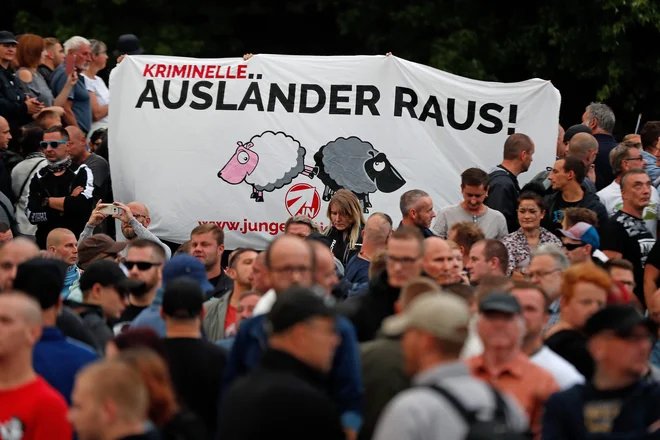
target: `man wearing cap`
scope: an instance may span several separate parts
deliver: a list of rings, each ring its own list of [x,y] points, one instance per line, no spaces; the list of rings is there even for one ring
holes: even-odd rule
[[[83,269],[96,261],[103,260],[116,261],[120,259],[120,254],[127,246],[128,242],[117,242],[109,236],[105,234],[96,234],[79,242],[78,249],[78,265]]]
[[[14,283],[14,288],[27,294],[37,300],[40,304],[42,311],[43,332],[39,342],[35,345],[33,361],[35,371],[45,379],[52,386],[63,395],[69,404],[71,403],[71,394],[76,373],[85,365],[96,360],[98,356],[91,347],[65,337],[56,326],[57,317],[62,307],[62,301],[60,294],[63,286],[66,263],[55,259],[34,258],[19,265]]]
[[[623,200],[623,207],[612,216],[602,230],[601,248],[608,258],[622,258],[635,263],[635,275],[636,287],[634,292],[644,307],[646,303],[644,292],[644,270],[647,260],[656,240],[646,226],[643,216],[644,209],[649,205],[650,201],[652,185],[649,176],[644,170],[637,168],[628,171],[621,176],[621,192]],[[651,259],[652,266],[659,266]]]
[[[623,201],[620,184],[622,175],[631,169],[640,168],[645,169],[646,161],[640,149],[626,143],[620,143],[610,154],[610,161],[615,177],[614,181],[609,185],[597,193],[601,201],[607,210],[608,216],[612,216],[623,207]],[[651,197],[648,206],[644,207],[643,218],[648,230],[655,237],[657,237],[657,229],[658,211],[660,208],[660,196],[656,188],[652,186],[651,191]],[[653,176],[649,175],[652,181]]]
[[[458,358],[467,337],[470,315],[467,302],[450,294],[425,293],[416,298],[405,311],[398,315],[386,319],[383,324],[383,333],[392,336],[401,336],[405,368],[412,377],[413,387],[400,393],[388,404],[378,422],[374,436],[374,440],[393,440],[421,438],[465,439],[469,428],[465,420],[457,414],[457,409],[440,390],[450,394],[469,411],[476,411],[487,420],[491,419],[496,403],[495,394],[487,384],[470,376],[469,370]],[[527,427],[526,419],[520,407],[509,397],[503,395],[508,425],[513,432],[524,432]]]
[[[127,304],[129,292],[144,287],[144,283],[129,279],[119,265],[115,261],[99,260],[89,265],[80,278],[80,288],[82,292],[82,303],[67,301],[67,303],[81,318],[94,337],[102,354],[108,341],[115,336],[109,324],[119,319]]]
[[[11,128],[17,133],[18,128],[31,122],[31,115],[38,113],[43,107],[43,103],[40,103],[37,98],[31,98],[23,93],[19,84],[14,75],[11,65],[14,60],[16,53],[17,40],[11,32],[7,31],[0,31],[0,115],[4,116],[8,121]]]
[[[164,346],[173,384],[178,394],[187,407],[198,415],[204,423],[210,438],[214,437],[216,430],[218,400],[221,384],[222,372],[226,364],[226,352],[211,342],[202,339],[201,328],[204,315],[204,294],[198,282],[186,277],[181,277],[167,283],[164,290],[160,313],[165,323],[166,331]]]
[[[363,391],[358,348],[355,330],[348,319],[340,315],[336,321],[335,327],[340,339],[325,388],[327,393],[334,401],[341,416],[342,424],[349,435],[349,439],[354,439],[362,422],[362,399]],[[302,287],[309,288],[313,287],[316,270],[316,262],[314,249],[310,243],[295,236],[285,235],[275,238],[266,251],[266,263],[272,285],[277,297],[291,287]],[[242,321],[230,353],[223,380],[223,394],[233,382],[256,368],[268,344],[270,336],[266,329],[267,314],[256,315],[256,306],[253,318]],[[315,292],[328,298],[328,291],[314,285]],[[268,313],[272,310],[269,306]]]
[[[532,433],[538,439],[541,432],[541,419],[544,403],[551,394],[559,390],[559,386],[550,373],[531,362],[521,349],[525,326],[520,304],[515,297],[505,293],[491,293],[480,302],[479,311],[478,332],[484,347],[484,353],[466,360],[472,375],[489,383],[503,393],[510,393],[517,400],[528,416]]]
[[[635,307],[627,305],[610,305],[591,316],[585,325],[584,332],[588,339],[588,348],[596,364],[594,376],[586,385],[578,385],[556,394],[547,401],[543,421],[543,440],[582,438],[654,439],[660,437],[660,404],[660,385],[654,381],[645,380],[642,376],[647,372],[652,340],[657,332],[657,326],[650,320],[645,318]]]
[[[166,326],[161,314],[161,306],[165,289],[170,282],[180,277],[185,277],[193,280],[199,285],[203,292],[208,293],[213,291],[213,285],[206,279],[206,270],[201,262],[190,255],[184,254],[179,254],[168,261],[164,266],[162,270],[162,284],[157,290],[151,305],[142,310],[136,318],[132,320],[131,328],[147,327],[152,329],[161,337],[166,337]]]
[[[598,233],[594,227],[584,222],[579,222],[567,230],[561,229],[558,231],[562,235],[561,239],[564,246],[564,251],[568,257],[571,264],[576,264],[591,261],[597,264],[602,264],[603,260],[600,258],[600,254],[606,261],[607,257],[602,252],[598,252],[599,256],[596,256],[596,251],[598,251],[600,246],[600,238]]]
[[[140,46],[138,38],[133,34],[124,34],[119,37],[114,55],[117,57],[117,65],[121,62],[126,55],[139,55],[143,54],[143,50]]]
[[[220,409],[220,422],[217,437],[223,439],[248,440],[273,437],[291,440],[316,439],[341,440],[345,438],[336,406],[324,391],[327,381],[326,376],[331,370],[336,349],[339,343],[335,321],[335,311],[327,304],[325,299],[305,288],[294,288],[280,294],[268,315],[267,324],[270,335],[267,348],[257,368],[232,385],[226,394]],[[254,421],[245,423],[246,414]]]

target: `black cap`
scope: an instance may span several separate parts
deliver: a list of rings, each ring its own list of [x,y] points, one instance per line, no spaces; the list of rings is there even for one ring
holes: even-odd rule
[[[278,295],[277,299],[267,317],[271,332],[275,334],[280,333],[299,323],[303,322],[315,317],[333,317],[337,314],[330,298],[326,298],[321,294],[307,288],[297,287],[293,287]]]
[[[521,314],[521,307],[517,299],[512,295],[505,293],[491,293],[482,300],[479,305],[479,312],[500,312],[514,314]]]
[[[119,37],[117,44],[117,49],[114,51],[116,56],[127,54],[125,55],[139,55],[143,53],[143,49],[140,47],[138,38],[133,34],[124,34]]]
[[[579,133],[585,133],[592,134],[592,131],[588,126],[580,124],[576,124],[568,128],[565,132],[563,141],[565,142],[569,142],[573,136],[574,136]]]
[[[308,241],[316,241],[321,243],[325,245],[330,249],[331,247],[332,239],[329,237],[321,233],[315,232],[313,232],[305,238]]]
[[[192,319],[200,316],[203,308],[204,298],[204,294],[198,282],[188,277],[179,277],[169,282],[164,289],[161,307],[164,314],[170,317],[182,319]]]
[[[17,41],[13,33],[9,31],[3,31],[0,31],[0,44],[17,44]]]
[[[43,311],[55,306],[58,302],[64,287],[66,274],[68,266],[64,261],[53,258],[45,258],[40,257],[28,260],[18,266],[16,276],[13,285],[13,289],[23,292],[37,300],[40,304]]]
[[[612,331],[616,334],[623,337],[630,335],[634,328],[640,325],[646,326],[654,337],[657,332],[657,325],[650,319],[643,316],[634,306],[622,304],[613,304],[605,307],[597,312],[588,319],[583,330],[584,334],[589,338],[605,331]]]
[[[145,288],[145,283],[128,278],[117,262],[109,260],[98,260],[88,265],[86,269],[80,277],[80,289],[84,292],[92,288],[94,284],[98,283],[105,287],[114,286],[121,293],[135,292]]]

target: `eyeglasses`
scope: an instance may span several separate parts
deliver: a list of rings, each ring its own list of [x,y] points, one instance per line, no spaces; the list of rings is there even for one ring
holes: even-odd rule
[[[638,161],[642,161],[645,159],[641,156],[633,158],[627,158],[622,160],[625,161],[635,161],[640,160]]]
[[[162,263],[142,262],[126,261],[125,260],[124,265],[128,270],[132,270],[133,266],[137,266],[138,270],[143,271],[149,270],[150,269],[155,266],[160,266],[161,264]]]
[[[586,246],[586,243],[573,244],[571,243],[564,243],[563,245],[568,251],[572,251],[579,248]]]
[[[529,281],[530,280],[534,277],[541,278],[542,278],[553,273],[561,271],[561,269],[557,268],[556,269],[545,271],[541,271],[527,272],[525,279]]]
[[[271,268],[270,271],[272,272],[290,275],[294,273],[306,274],[311,272],[312,268],[308,266],[286,266],[278,268]]]
[[[134,213],[133,215],[136,219],[142,217],[145,219],[146,219],[150,218],[146,215],[140,214],[136,214]]]
[[[41,149],[46,150],[49,146],[53,149],[55,149],[59,148],[59,146],[68,142],[67,140],[61,140],[57,141],[41,141],[39,144]]]

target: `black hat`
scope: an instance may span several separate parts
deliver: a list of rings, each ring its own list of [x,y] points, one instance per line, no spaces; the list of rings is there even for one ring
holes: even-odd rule
[[[326,298],[321,294],[307,288],[293,287],[279,295],[267,317],[271,332],[275,334],[280,333],[299,323],[306,321],[314,317],[333,317],[337,314],[330,298]]]
[[[143,53],[143,49],[140,47],[138,38],[133,34],[124,34],[119,37],[117,44],[117,48],[114,52],[116,56],[127,54],[125,55],[139,55]]]
[[[0,44],[17,44],[17,41],[13,33],[9,31],[0,31]]]
[[[517,299],[512,295],[505,293],[491,293],[482,300],[479,305],[479,312],[500,312],[514,314],[521,314],[521,307]]]
[[[13,285],[13,289],[23,292],[37,300],[43,310],[49,309],[57,304],[61,295],[65,282],[66,273],[68,269],[68,265],[63,261],[58,259],[37,257],[26,261],[18,266],[16,276]]]
[[[634,306],[621,304],[613,304],[605,307],[597,312],[588,319],[583,330],[584,334],[589,338],[594,336],[604,331],[612,330],[615,334],[625,337],[630,334],[634,328],[640,325],[646,326],[654,337],[657,332],[657,325],[650,319],[643,316]]]
[[[198,282],[188,277],[179,277],[168,283],[164,289],[161,308],[164,314],[170,317],[182,319],[192,319],[200,316],[203,308],[204,298],[204,294]]]
[[[313,232],[305,238],[307,239],[305,240],[312,241],[316,241],[321,243],[325,245],[330,249],[332,241],[333,240],[329,237],[321,233],[317,232]]]
[[[117,262],[106,260],[98,260],[88,265],[86,269],[80,277],[80,289],[84,292],[92,288],[94,284],[98,283],[105,287],[114,286],[121,293],[135,292],[145,288],[145,283],[128,278]]]
[[[565,142],[569,142],[573,136],[574,136],[579,133],[585,133],[592,134],[592,131],[588,126],[580,124],[576,124],[568,128],[565,132],[563,141]]]

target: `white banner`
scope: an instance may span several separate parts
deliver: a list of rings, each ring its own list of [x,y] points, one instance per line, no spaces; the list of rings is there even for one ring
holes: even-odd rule
[[[225,230],[227,249],[243,246],[262,248],[282,230],[289,215],[306,214],[323,226],[328,226],[327,205],[330,196],[341,186],[354,191],[363,203],[365,215],[382,210],[400,221],[399,198],[406,191],[419,188],[430,193],[437,208],[460,202],[460,172],[474,165],[485,170],[502,162],[502,145],[511,132],[525,133],[534,140],[536,148],[531,169],[521,177],[521,183],[554,162],[560,101],[560,94],[549,81],[537,79],[507,84],[470,80],[392,56],[340,56],[336,57],[257,55],[246,62],[239,58],[203,59],[156,56],[126,57],[111,75],[109,154],[115,200],[126,202],[137,200],[147,204],[153,220],[150,228],[158,237],[177,242],[188,241],[190,231],[200,223],[215,222]]]

